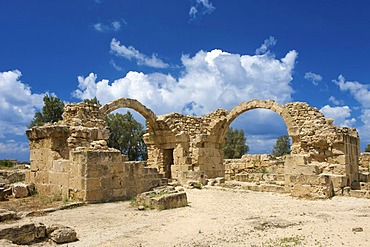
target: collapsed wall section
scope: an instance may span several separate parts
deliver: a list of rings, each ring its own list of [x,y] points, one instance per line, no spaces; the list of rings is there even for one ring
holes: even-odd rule
[[[225,171],[225,179],[228,179],[240,181],[251,181],[256,182],[263,181],[267,177],[271,178],[276,181],[284,180],[284,170],[285,156],[281,157],[275,157],[271,155],[265,154],[247,154],[238,159],[224,159]]]
[[[118,150],[111,149],[105,150],[97,150],[77,150],[72,152],[72,161],[71,166],[75,170],[70,172],[70,187],[73,188],[69,193],[71,198],[90,202],[96,202],[118,200],[128,199],[133,197],[140,193],[163,184],[162,175],[157,173],[156,169],[148,168],[144,162],[127,161],[127,157],[122,155]]]
[[[30,142],[30,153],[31,169],[26,175],[26,182],[35,184],[37,191],[42,194],[54,195],[92,202],[117,200],[130,198],[159,185],[166,182],[155,168],[147,168],[145,162],[131,162],[116,149],[108,148],[106,141],[109,137],[109,132],[105,127],[105,116],[100,113],[97,105],[79,103],[66,105],[62,121],[27,130],[27,136]]]
[[[288,103],[283,106],[271,100],[267,101],[256,100],[242,103],[230,111],[219,109],[202,117],[186,116],[176,113],[157,116],[138,101],[129,99],[121,99],[100,107],[84,103],[70,104],[66,105],[63,120],[57,123],[33,128],[26,133],[30,141],[30,150],[31,168],[26,180],[35,183],[38,189],[46,193],[57,193],[89,201],[113,200],[128,197],[159,184],[164,181],[161,177],[179,179],[183,184],[192,179],[204,182],[207,178],[225,177],[222,147],[227,129],[233,120],[245,111],[258,108],[269,109],[281,115],[287,126],[287,131],[292,140],[292,154],[285,159],[284,172],[287,190],[295,195],[306,194],[330,195],[330,183],[335,193],[346,187],[356,185],[359,179],[358,161],[359,155],[359,137],[355,129],[334,126],[332,120],[327,118],[315,108],[310,107],[307,103],[299,102]],[[121,107],[130,107],[138,111],[146,118],[148,126],[144,139],[148,147],[148,164],[129,162],[117,150],[108,148],[105,141],[109,138],[109,131],[105,127],[106,114]],[[226,166],[227,176],[234,176]],[[316,191],[310,187],[317,187]]]

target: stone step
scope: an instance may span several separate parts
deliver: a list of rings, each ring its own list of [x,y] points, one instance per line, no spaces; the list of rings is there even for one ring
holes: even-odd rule
[[[360,189],[362,190],[351,190],[346,193],[348,193],[347,196],[359,198],[366,198],[370,199],[370,190],[366,190]],[[345,193],[344,195],[346,195]]]
[[[241,174],[236,174],[235,178],[237,181],[248,182],[266,182],[281,181],[285,181],[285,175],[283,174],[264,173],[243,173]]]
[[[226,184],[227,187],[230,187],[239,188],[243,190],[248,190],[260,192],[271,192],[282,193],[286,193],[284,182],[280,182],[275,184],[268,183],[264,183],[256,182],[258,183],[250,182],[232,181],[228,181]]]

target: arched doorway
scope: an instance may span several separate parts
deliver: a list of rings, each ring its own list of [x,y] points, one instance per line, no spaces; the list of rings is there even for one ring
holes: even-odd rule
[[[243,102],[238,105],[228,112],[224,120],[219,122],[213,127],[212,131],[217,137],[218,142],[222,144],[223,143],[225,134],[228,128],[235,119],[242,114],[248,111],[255,109],[265,109],[270,110],[280,115],[284,121],[286,125],[288,134],[292,140],[292,150],[294,147],[296,138],[295,138],[297,130],[297,126],[290,115],[283,106],[276,102],[272,100],[265,101],[259,100],[254,100],[247,102]]]
[[[138,101],[133,99],[125,98],[121,98],[117,100],[116,100],[104,105],[99,108],[100,113],[105,116],[114,111],[120,108],[130,108],[138,112],[139,113],[146,119],[148,127],[155,129],[157,126],[156,121],[157,117],[153,111],[146,107]]]
[[[133,109],[140,114],[145,118],[147,128],[143,138],[145,143],[147,146],[148,159],[147,160],[147,166],[150,167],[155,168],[167,178],[171,178],[171,167],[174,163],[174,158],[173,154],[175,146],[173,139],[175,139],[174,134],[170,131],[165,123],[158,121],[158,117],[152,110],[148,108],[138,101],[134,99],[125,98],[121,98],[100,107],[99,111],[103,116],[107,116],[110,113],[118,109],[125,108]]]

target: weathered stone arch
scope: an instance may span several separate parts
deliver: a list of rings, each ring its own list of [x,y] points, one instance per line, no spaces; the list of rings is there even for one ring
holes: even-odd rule
[[[340,193],[346,187],[359,188],[359,172],[358,166],[359,148],[359,137],[356,129],[334,126],[332,120],[324,116],[318,109],[303,102],[292,102],[281,105],[272,100],[256,100],[241,103],[230,111],[218,109],[202,117],[189,116],[173,113],[157,116],[153,112],[138,101],[133,99],[121,98],[101,107],[83,102],[67,104],[63,116],[63,120],[56,123],[32,128],[26,132],[30,142],[30,153],[31,167],[28,182],[35,183],[38,189],[70,196],[72,191],[72,198],[81,198],[88,201],[98,201],[125,198],[152,187],[153,183],[160,184],[163,178],[176,178],[183,183],[190,181],[201,181],[205,183],[205,178],[216,178],[225,176],[222,145],[226,130],[233,120],[246,111],[259,108],[271,110],[282,116],[293,143],[290,156],[285,157],[284,166],[285,191],[297,196],[317,196],[326,197],[331,196],[333,191]],[[126,164],[126,159],[119,151],[108,147],[106,141],[110,136],[105,124],[106,115],[119,108],[130,108],[143,115],[147,122],[147,131],[143,139],[148,147],[148,160],[146,165],[135,163]],[[89,181],[105,181],[106,186],[102,189],[101,184]],[[108,166],[111,173],[105,171]]]
[[[138,101],[134,99],[126,98],[120,98],[102,106],[101,106],[99,110],[101,114],[105,116],[117,109],[122,108],[130,108],[136,111],[142,115],[146,120],[149,126],[153,128],[157,127],[156,121],[157,117],[155,113],[151,110]]]
[[[284,106],[272,100],[251,100],[253,101],[243,102],[235,107],[230,111],[228,113],[225,117],[224,121],[217,127],[213,128],[214,133],[219,133],[218,137],[218,141],[222,143],[225,134],[230,124],[239,116],[245,112],[254,109],[266,109],[271,110],[280,115],[283,119],[287,127],[288,134],[292,137],[296,135],[297,127],[291,116]]]

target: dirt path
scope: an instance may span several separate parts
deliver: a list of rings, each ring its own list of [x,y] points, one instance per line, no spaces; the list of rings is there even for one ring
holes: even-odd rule
[[[78,208],[58,211],[41,217],[32,217],[24,219],[25,221],[42,222],[47,225],[57,223],[69,226],[76,229],[80,241],[63,246],[212,246],[370,246],[370,200],[344,197],[335,197],[331,200],[317,201],[300,200],[287,195],[246,191],[239,191],[212,189],[206,189],[198,190],[186,190],[190,207],[161,211],[151,210],[139,211],[135,208],[131,207],[129,202],[122,202],[90,205]],[[354,232],[353,228],[362,227],[363,232]]]

